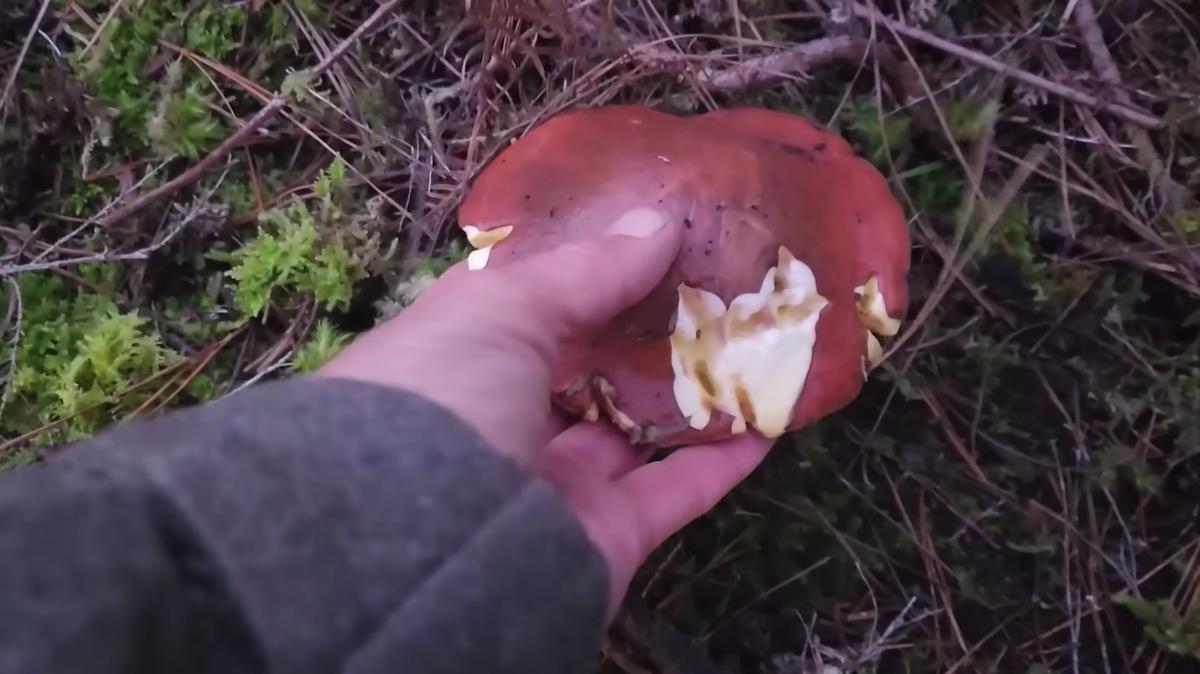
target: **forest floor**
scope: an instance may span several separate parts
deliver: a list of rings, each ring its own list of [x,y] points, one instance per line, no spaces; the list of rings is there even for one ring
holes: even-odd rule
[[[634,101],[685,115],[733,105],[757,105],[804,114],[840,132],[880,169],[907,210],[914,242],[911,312],[887,362],[854,405],[782,441],[765,466],[712,513],[655,552],[604,646],[601,672],[651,673],[967,672],[1174,672],[1200,669],[1200,8],[1197,0],[793,0],[388,0],[6,0],[0,12],[0,462],[7,469],[42,459],[49,448],[117,421],[230,394],[259,380],[317,368],[350,337],[405,306],[429,278],[465,254],[454,211],[469,181],[496,151],[543,119],[572,106]]]

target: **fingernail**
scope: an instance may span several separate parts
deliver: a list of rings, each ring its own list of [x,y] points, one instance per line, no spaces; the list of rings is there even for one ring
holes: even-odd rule
[[[636,208],[627,212],[610,225],[606,234],[639,238],[648,238],[663,229],[666,223],[666,217],[660,212],[650,208]]]

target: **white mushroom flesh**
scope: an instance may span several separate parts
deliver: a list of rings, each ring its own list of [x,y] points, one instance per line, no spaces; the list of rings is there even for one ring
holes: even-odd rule
[[[467,266],[469,271],[478,271],[485,268],[489,260],[492,247],[509,236],[513,230],[513,225],[508,225],[488,230],[483,230],[471,225],[467,225],[462,228],[470,244],[476,249],[467,256]]]
[[[887,314],[885,298],[880,288],[878,276],[872,276],[865,284],[855,289],[857,310],[860,321],[867,330],[867,356],[866,367],[872,369],[882,363],[884,352],[878,336],[892,337],[898,334],[902,322],[891,317]]]
[[[727,307],[717,295],[681,284],[676,326],[671,338],[674,397],[680,409],[693,428],[702,429],[708,426],[713,412],[718,410],[733,416],[733,433],[743,433],[750,425],[766,437],[778,437],[787,429],[797,399],[802,391],[810,369],[818,319],[828,301],[817,293],[816,280],[810,268],[781,246],[778,265],[768,271],[758,292],[737,296]]]
[[[594,401],[590,403],[583,416],[584,421],[595,422],[599,421],[600,415],[600,410],[598,405]]]
[[[858,314],[863,325],[876,335],[889,337],[898,334],[902,322],[890,317],[887,312],[885,298],[879,286],[878,276],[872,276],[867,283],[855,289]]]
[[[467,225],[462,228],[470,244],[477,249],[489,247],[494,245],[507,238],[513,230],[513,225],[508,225],[488,230],[483,230],[471,225]]]
[[[600,403],[606,415],[623,431],[631,434],[639,430],[637,423],[624,412],[617,407],[613,399],[615,395],[615,388],[605,379],[597,376],[596,383],[601,398]]]

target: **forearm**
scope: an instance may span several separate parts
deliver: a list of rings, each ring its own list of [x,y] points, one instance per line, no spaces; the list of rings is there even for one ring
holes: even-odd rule
[[[0,651],[14,654],[13,669],[24,671],[129,671],[135,663],[175,671],[391,671],[401,662],[406,671],[572,671],[587,663],[598,636],[605,594],[603,563],[551,489],[497,454],[456,418],[425,400],[396,391],[339,381],[306,381],[267,386],[173,417],[121,429],[72,449],[48,465],[0,478],[0,551],[8,568],[0,582]]]

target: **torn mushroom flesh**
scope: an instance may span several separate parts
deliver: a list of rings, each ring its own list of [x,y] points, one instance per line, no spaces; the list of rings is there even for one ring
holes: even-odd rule
[[[888,315],[885,298],[881,290],[878,276],[871,276],[867,282],[855,289],[856,299],[856,307],[860,321],[866,329],[867,351],[867,362],[870,368],[877,367],[883,360],[883,348],[878,337],[892,337],[899,333],[901,321]]]
[[[468,225],[462,228],[471,246],[476,249],[469,254],[467,260],[467,266],[470,271],[478,271],[486,268],[493,247],[511,234],[513,230],[513,225],[508,225],[486,230],[482,230],[474,226]]]
[[[680,285],[676,327],[671,337],[674,398],[693,429],[705,429],[716,409],[734,417],[732,432],[743,433],[750,425],[766,437],[779,437],[786,429],[810,368],[816,336],[816,324],[828,301],[818,294],[815,277],[809,267],[780,246],[778,265],[769,269],[758,292],[739,295],[727,307],[718,296],[700,289]]]

